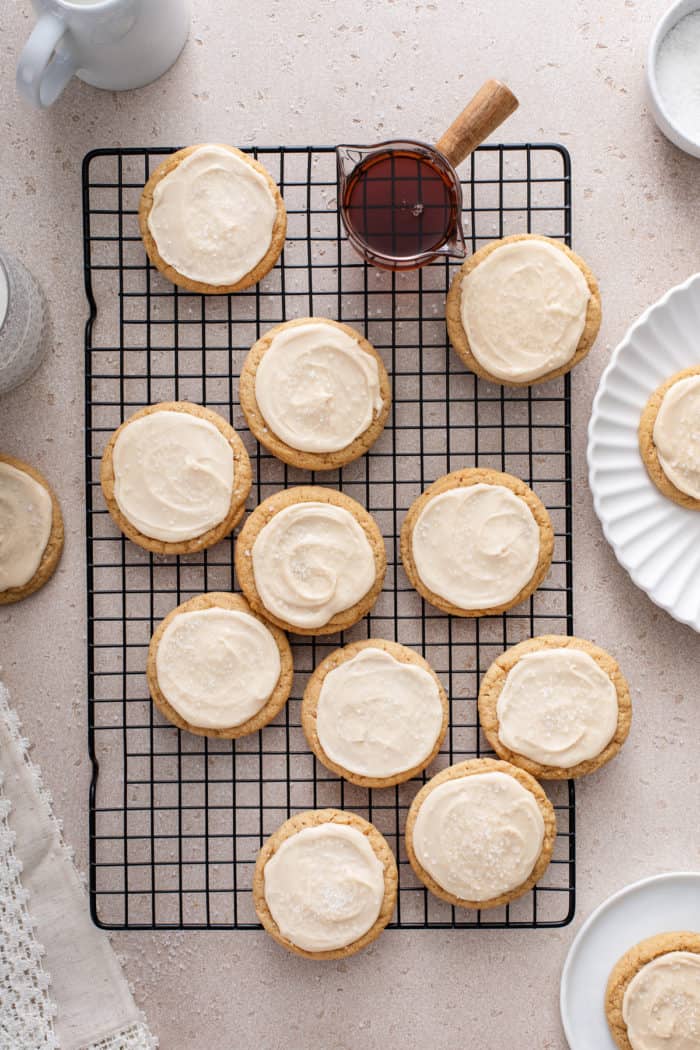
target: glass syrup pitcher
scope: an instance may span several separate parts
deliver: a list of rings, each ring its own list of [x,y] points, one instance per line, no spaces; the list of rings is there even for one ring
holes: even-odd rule
[[[414,270],[444,255],[464,259],[466,252],[462,221],[462,188],[455,168],[518,107],[518,100],[506,86],[496,80],[488,80],[434,146],[414,140],[393,140],[369,146],[341,145],[337,147],[337,157],[341,214],[350,243],[367,262],[379,268],[391,270]]]

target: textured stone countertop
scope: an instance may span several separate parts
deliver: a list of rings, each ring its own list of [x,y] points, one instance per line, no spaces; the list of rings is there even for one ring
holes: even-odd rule
[[[675,623],[635,588],[610,552],[593,511],[584,464],[586,425],[599,374],[628,326],[648,304],[700,267],[699,163],[676,150],[658,133],[645,104],[643,74],[647,41],[666,0],[569,0],[565,3],[548,0],[337,0],[263,0],[246,5],[219,0],[196,4],[191,34],[179,63],[160,81],[136,93],[105,94],[74,81],[53,109],[39,113],[20,103],[14,92],[14,63],[33,21],[28,0],[0,4],[0,135],[0,239],[27,264],[48,292],[54,329],[52,349],[39,374],[0,403],[0,448],[40,467],[60,495],[67,525],[65,554],[55,579],[33,599],[0,610],[0,654],[3,672],[82,869],[87,857],[87,786],[83,481],[83,327],[86,311],[82,280],[80,164],[85,151],[98,146],[228,141],[243,145],[374,140],[400,133],[429,139],[442,130],[486,76],[502,77],[518,94],[522,104],[502,135],[507,141],[560,141],[572,152],[575,246],[600,277],[605,319],[596,347],[574,376],[575,630],[613,651],[630,679],[636,708],[631,736],[622,757],[578,788],[578,903],[573,924],[554,931],[387,932],[369,951],[346,962],[312,965],[287,955],[261,933],[115,933],[111,939],[164,1050],[241,1047],[335,1050],[373,1050],[400,1045],[446,1050],[557,1050],[565,1046],[558,1015],[559,974],[569,945],[582,920],[610,893],[647,874],[699,866],[697,837],[700,650],[696,633]]]

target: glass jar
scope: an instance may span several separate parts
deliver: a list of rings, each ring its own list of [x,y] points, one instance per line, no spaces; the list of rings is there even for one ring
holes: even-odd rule
[[[0,396],[24,382],[37,369],[45,354],[48,346],[49,320],[45,298],[41,287],[29,271],[11,255],[0,251]]]

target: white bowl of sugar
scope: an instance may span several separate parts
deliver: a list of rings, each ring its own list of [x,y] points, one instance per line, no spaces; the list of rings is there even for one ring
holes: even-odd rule
[[[671,142],[692,156],[700,157],[700,0],[678,0],[658,22],[650,41],[646,73],[652,112],[658,126]]]

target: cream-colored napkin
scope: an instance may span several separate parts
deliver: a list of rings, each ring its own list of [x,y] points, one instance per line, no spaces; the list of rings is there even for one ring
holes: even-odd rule
[[[40,771],[28,755],[28,743],[21,735],[18,717],[10,706],[8,691],[0,682],[0,1050],[153,1050],[157,1045],[133,999],[125,977],[105,933],[97,929],[90,920],[87,895],[52,810],[50,796],[42,784]]]

